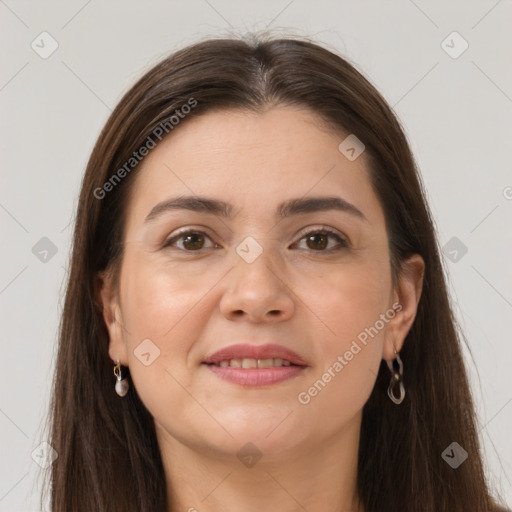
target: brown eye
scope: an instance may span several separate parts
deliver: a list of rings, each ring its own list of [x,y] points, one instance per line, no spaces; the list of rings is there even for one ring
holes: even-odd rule
[[[189,234],[184,236],[183,239],[183,246],[188,250],[197,250],[202,248],[204,244],[204,238],[201,234],[197,234],[193,233],[195,234]]]
[[[328,240],[329,236],[321,233],[311,234],[306,236],[307,243],[309,248],[314,249],[321,249],[319,250],[325,249],[328,245]]]
[[[205,242],[210,239],[206,234],[198,231],[191,231],[189,230],[178,235],[168,240],[164,245],[164,247],[169,247],[175,245],[179,249],[186,252],[195,252],[199,251],[205,247]],[[210,246],[213,247],[213,244]]]
[[[336,233],[329,230],[324,229],[317,231],[313,231],[302,237],[300,241],[306,240],[307,248],[317,252],[328,252],[331,250],[336,250],[348,247],[348,243]],[[329,239],[334,239],[339,243],[334,245],[329,247]]]

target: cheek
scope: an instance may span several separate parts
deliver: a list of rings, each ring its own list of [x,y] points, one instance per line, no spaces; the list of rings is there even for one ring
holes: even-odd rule
[[[127,328],[133,335],[131,342],[136,342],[142,336],[154,340],[157,344],[169,339],[179,341],[182,337],[178,334],[184,325],[190,324],[190,317],[198,318],[202,306],[201,302],[205,294],[216,283],[216,275],[212,276],[192,270],[185,273],[182,268],[176,268],[171,265],[161,261],[154,261],[141,251],[133,251],[132,254],[127,254],[125,259],[121,287],[123,294],[123,309],[125,313]]]
[[[208,317],[204,309],[204,296],[207,290],[213,286],[215,279],[211,279],[212,283],[208,284],[208,277],[188,273],[185,275],[163,266],[150,264],[142,255],[126,253],[121,278],[122,304],[125,341],[127,345],[130,373],[138,393],[148,409],[154,413],[164,402],[167,406],[178,405],[178,397],[182,396],[178,382],[187,388],[190,378],[190,371],[188,357],[191,347],[199,335]]]
[[[315,340],[320,363],[298,401],[319,413],[328,409],[332,411],[333,416],[342,422],[362,408],[373,388],[381,360],[385,330],[391,315],[385,316],[390,289],[390,277],[385,271],[385,266],[374,264],[362,266],[353,266],[349,270],[330,273],[328,284],[320,288],[316,282],[310,289],[310,297],[316,296],[315,306],[324,325],[322,331],[323,335]]]
[[[377,322],[382,314],[386,312],[391,287],[390,276],[386,269],[385,264],[381,264],[377,261],[370,264],[352,265],[341,268],[322,278],[322,284],[316,281],[311,283],[307,297],[316,297],[314,301],[315,306],[319,312],[318,316],[323,320],[331,342],[326,345],[332,350],[342,349],[348,343]]]

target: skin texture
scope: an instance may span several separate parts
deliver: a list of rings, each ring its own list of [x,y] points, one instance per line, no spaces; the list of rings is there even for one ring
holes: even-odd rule
[[[174,510],[222,511],[300,510],[304,506],[309,512],[361,510],[356,491],[357,452],[362,409],[370,394],[382,359],[392,360],[400,349],[414,319],[421,292],[424,263],[418,254],[410,258],[398,286],[393,289],[383,208],[371,188],[364,154],[350,162],[337,148],[347,134],[330,132],[313,111],[278,105],[260,114],[237,111],[218,111],[187,121],[149,153],[142,163],[128,207],[119,289],[113,289],[109,273],[101,274],[101,301],[110,338],[109,356],[130,368],[131,383],[154,418],[167,479],[169,502]],[[265,388],[244,388],[215,376],[201,361],[218,349],[243,342],[256,344],[275,343],[291,348],[307,360],[309,367],[297,377]],[[365,329],[373,325],[396,302],[402,307],[356,355],[306,405],[298,402],[298,394],[309,389]],[[185,210],[169,211],[145,224],[144,219],[157,203],[178,195],[207,196],[234,204],[233,219]],[[305,197],[338,196],[355,205],[367,219],[336,210],[301,214],[278,221],[274,211],[283,200]],[[235,250],[248,235],[256,239],[264,251],[249,264]],[[147,367],[133,353],[144,339],[150,339],[161,354]],[[250,441],[263,456],[250,468],[239,460],[237,452]],[[165,249],[163,243],[173,237],[180,227],[203,231],[207,235],[186,244],[184,236]],[[309,240],[304,235],[321,230],[325,225],[350,242],[344,249],[334,237]]]

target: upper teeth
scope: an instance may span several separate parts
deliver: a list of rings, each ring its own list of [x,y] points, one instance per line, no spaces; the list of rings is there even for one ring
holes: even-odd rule
[[[284,366],[290,366],[292,362],[278,358],[262,359],[248,358],[244,358],[242,359],[236,359],[226,360],[219,363],[213,363],[217,366],[225,367],[250,368],[268,368]]]

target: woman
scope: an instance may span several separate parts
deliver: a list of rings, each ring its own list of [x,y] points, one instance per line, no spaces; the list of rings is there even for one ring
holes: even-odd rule
[[[185,48],[156,65],[128,91],[110,117],[93,150],[82,185],[77,214],[70,274],[61,326],[52,415],[52,445],[59,454],[51,473],[51,510],[152,511],[202,510],[415,511],[497,511],[484,479],[473,408],[455,321],[450,307],[432,221],[414,161],[399,122],[376,89],[344,59],[307,40],[262,38],[251,42],[233,39],[208,40]]]

